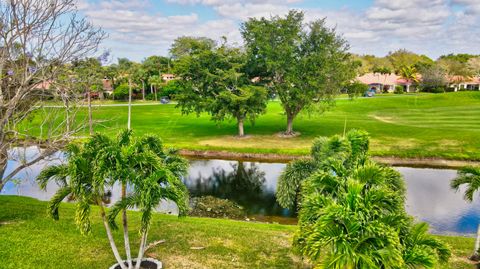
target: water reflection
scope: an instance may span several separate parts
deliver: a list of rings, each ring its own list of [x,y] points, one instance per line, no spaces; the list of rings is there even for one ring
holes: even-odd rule
[[[217,160],[202,160],[200,161],[192,161],[189,171],[189,175],[185,182],[190,192],[191,196],[203,196],[208,195],[231,200],[244,207],[250,215],[262,215],[293,216],[294,212],[284,209],[276,202],[275,195],[276,181],[284,166],[283,164],[264,164],[239,161],[237,162]]]
[[[274,196],[278,178],[286,164],[270,163],[245,162],[218,160],[191,160],[189,171],[189,176],[185,178],[185,182],[192,196],[212,195],[221,198],[227,198],[243,206],[250,215],[278,216],[289,217],[294,216],[294,212],[282,208],[278,205]],[[466,203],[463,198],[463,188],[457,193],[450,189],[449,185],[451,180],[456,176],[456,170],[440,169],[408,168],[400,167],[396,169],[405,177],[407,188],[407,197],[406,208],[408,213],[423,221],[430,223],[432,232],[446,234],[472,234],[476,232],[476,227],[480,220],[480,198],[478,194],[473,203]],[[40,190],[34,180],[43,167],[49,164],[62,161],[62,155],[58,154],[52,159],[40,162],[18,174],[17,183],[11,182],[6,185],[1,194],[8,194],[28,196],[43,200],[49,200],[58,187],[53,183],[48,184],[46,192]],[[163,203],[158,207],[158,211],[176,213],[176,207],[171,203]],[[115,185],[112,189],[112,202],[118,201],[120,189]],[[12,160],[8,165],[8,171],[14,170],[18,162]],[[26,154],[34,154],[30,152]]]
[[[401,167],[396,169],[404,176],[407,186],[407,201],[406,208],[408,213],[423,221],[430,223],[433,232],[440,233],[449,233],[472,234],[476,232],[477,225],[480,221],[480,195],[477,195],[472,203],[467,203],[463,198],[463,194],[466,188],[462,188],[457,192],[451,190],[449,185],[451,180],[456,177],[456,170],[440,169],[427,169],[407,168]]]

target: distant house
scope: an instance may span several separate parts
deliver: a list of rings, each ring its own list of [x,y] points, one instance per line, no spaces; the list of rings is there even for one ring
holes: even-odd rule
[[[168,82],[175,79],[175,75],[174,74],[170,74],[166,73],[168,74],[162,74],[161,76],[163,81]]]
[[[109,79],[103,79],[102,81],[103,89],[105,92],[105,93],[109,94],[109,95],[113,93],[113,88],[112,81]]]
[[[357,81],[369,85],[370,89],[374,90],[378,93],[385,92],[393,92],[396,86],[402,86],[406,92],[411,92],[415,90],[412,86],[411,88],[412,82],[406,80],[395,74],[385,74],[385,75],[377,73],[367,73],[363,75],[358,77],[357,76]]]
[[[464,78],[466,77],[460,76],[450,76],[449,78],[448,76],[449,87],[455,91],[455,92],[461,90],[480,90],[480,77]]]

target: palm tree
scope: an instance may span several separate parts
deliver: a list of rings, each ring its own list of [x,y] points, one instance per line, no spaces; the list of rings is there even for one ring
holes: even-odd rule
[[[311,152],[311,158],[297,161],[288,166],[279,181],[279,189],[283,184],[283,193],[279,193],[279,202],[290,204],[300,197],[299,229],[294,240],[295,248],[314,263],[319,268],[432,268],[439,262],[446,262],[450,256],[450,250],[445,244],[428,234],[428,226],[424,223],[415,224],[404,210],[405,194],[404,181],[399,173],[392,168],[379,165],[368,158],[369,139],[367,133],[359,131],[349,131],[345,137],[335,136],[328,138],[319,138],[314,141]]]
[[[172,150],[165,150],[160,139],[154,136],[146,136],[138,138],[133,137],[131,131],[127,130],[120,133],[116,140],[103,135],[94,135],[83,147],[84,155],[88,156],[88,160],[84,161],[86,169],[90,172],[91,182],[99,182],[91,187],[86,185],[86,189],[98,189],[96,196],[101,196],[103,191],[114,184],[119,183],[123,185],[132,187],[132,191],[115,204],[107,214],[102,206],[102,216],[106,224],[107,234],[111,234],[110,229],[118,229],[114,219],[121,212],[125,213],[122,218],[124,233],[124,238],[127,260],[127,265],[124,264],[111,238],[111,245],[118,263],[124,269],[133,267],[133,261],[131,257],[126,212],[127,208],[135,208],[141,211],[141,225],[140,232],[142,236],[135,268],[139,268],[144,253],[153,209],[163,200],[170,200],[177,204],[180,215],[185,215],[188,203],[188,193],[181,180],[182,176],[186,173],[188,162],[179,156]],[[76,179],[78,173],[71,169],[58,169],[62,166],[53,166],[43,170],[39,179],[43,187],[50,180],[54,180],[61,184],[68,186],[65,182]],[[52,203],[58,211],[58,203],[64,199],[52,199]],[[71,159],[69,153],[67,167],[76,159]],[[75,184],[70,184],[73,189],[80,188]],[[80,225],[84,225],[82,221],[76,221]],[[61,171],[71,171],[71,174],[66,173]],[[71,197],[76,200],[77,194]],[[82,215],[88,216],[89,211]]]
[[[82,145],[83,147],[72,144],[67,147],[66,152],[68,163],[50,166],[42,170],[36,180],[44,191],[49,181],[55,181],[60,187],[50,201],[48,207],[48,214],[56,220],[60,219],[58,210],[61,203],[66,197],[69,197],[77,202],[75,217],[75,221],[82,234],[87,234],[91,232],[91,222],[90,218],[91,208],[91,204],[99,205],[100,215],[102,220],[114,255],[118,263],[122,264],[120,268],[127,269],[123,265],[121,257],[114,241],[112,233],[106,216],[105,205],[103,200],[106,188],[111,187],[111,182],[107,179],[95,176],[95,169],[91,169],[96,157],[96,146],[93,140]]]
[[[407,93],[409,90],[410,84],[419,82],[417,69],[413,65],[411,66],[402,66],[399,70],[399,76],[407,82]]]
[[[458,175],[451,183],[452,188],[458,191],[461,185],[466,185],[467,188],[464,194],[464,199],[468,201],[468,202],[472,202],[475,193],[480,190],[480,167],[475,167],[470,166],[462,168],[458,171]],[[480,223],[478,226],[476,239],[473,253],[470,259],[476,261],[480,261]]]

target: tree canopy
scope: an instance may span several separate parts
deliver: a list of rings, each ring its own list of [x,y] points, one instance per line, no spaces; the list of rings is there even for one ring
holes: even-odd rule
[[[252,18],[242,24],[241,30],[245,43],[249,64],[248,74],[250,78],[258,77],[268,85],[281,101],[287,117],[286,135],[293,135],[293,120],[303,109],[318,107],[314,105],[330,104],[345,84],[355,77],[354,66],[351,56],[348,52],[349,47],[346,41],[336,34],[335,30],[325,27],[325,20],[319,20],[309,23],[304,23],[304,13],[292,10],[284,17],[275,16],[269,19],[265,18],[258,19]]]
[[[198,115],[202,112],[207,112],[212,115],[212,120],[219,122],[229,118],[233,118],[237,120],[238,130],[238,136],[244,136],[244,122],[247,118],[253,123],[256,117],[260,114],[264,113],[266,108],[267,94],[266,90],[262,87],[254,86],[245,74],[244,70],[246,62],[246,58],[243,52],[239,49],[221,45],[223,46],[194,51],[178,59],[175,66],[175,72],[180,78],[179,83],[182,89],[175,95],[178,102],[178,106],[181,107],[183,113],[190,113],[194,112]]]

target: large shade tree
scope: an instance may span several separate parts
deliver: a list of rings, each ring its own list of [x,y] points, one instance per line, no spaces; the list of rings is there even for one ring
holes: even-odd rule
[[[275,16],[271,18],[251,19],[244,23],[241,28],[249,60],[247,72],[251,78],[258,77],[278,95],[287,116],[287,122],[286,135],[293,135],[293,120],[303,109],[323,107],[327,104],[331,104],[344,85],[355,77],[355,66],[348,51],[349,47],[346,41],[336,34],[335,29],[326,28],[325,20],[318,20],[308,23],[304,23],[304,13],[297,11],[291,11],[284,17]]]
[[[222,45],[222,46],[209,49],[197,50],[188,55],[184,56],[177,60],[175,67],[176,74],[180,77],[179,84],[182,86],[180,92],[176,95],[176,99],[184,114],[194,112],[198,115],[202,112],[208,112],[214,121],[222,121],[228,118],[234,118],[237,122],[239,136],[244,136],[244,121],[249,120],[253,123],[258,115],[264,113],[266,108],[267,94],[266,90],[262,87],[252,85],[251,81],[247,77],[244,72],[246,61],[244,53],[239,49]]]

